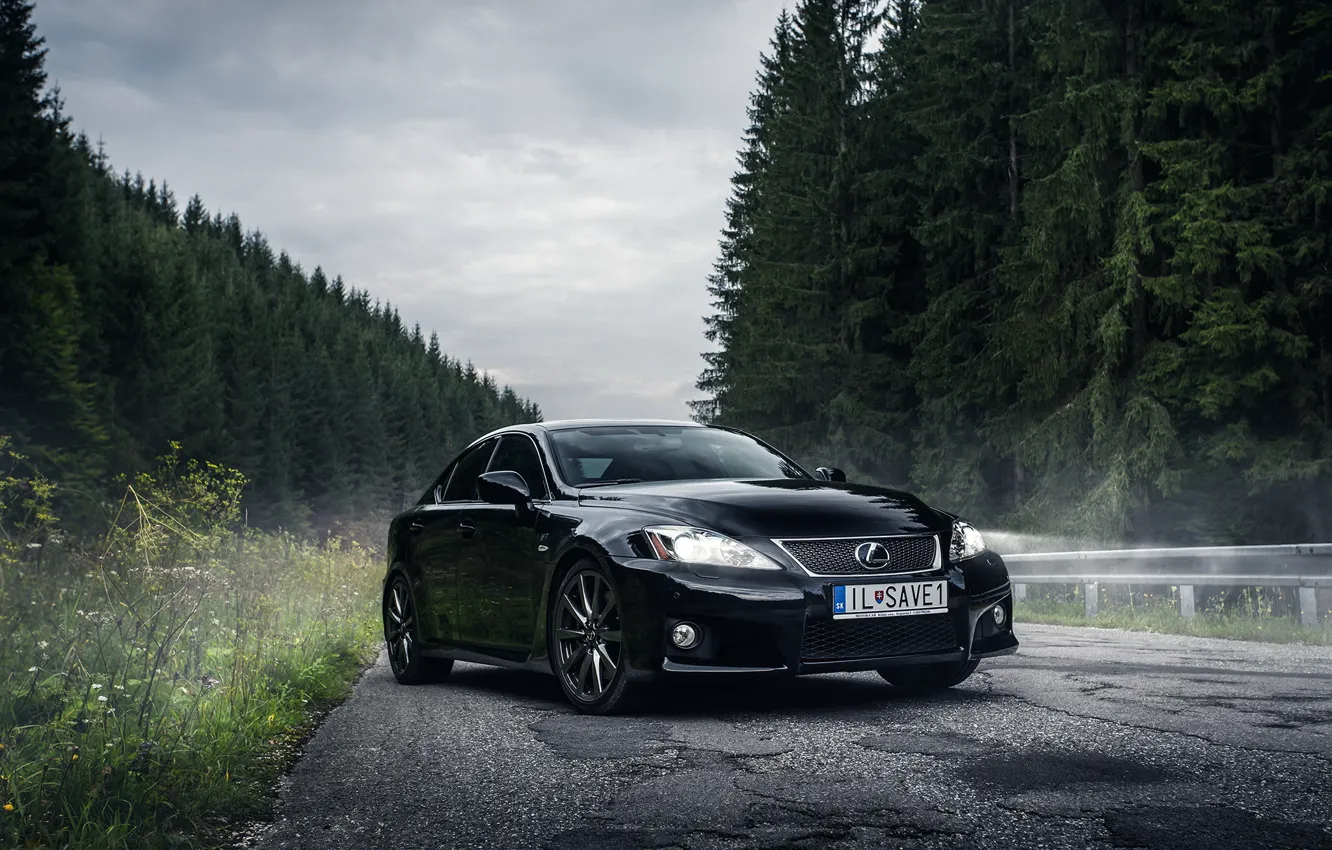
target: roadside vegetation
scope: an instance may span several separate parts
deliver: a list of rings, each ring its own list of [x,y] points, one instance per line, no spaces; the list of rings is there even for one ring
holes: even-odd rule
[[[239,528],[243,476],[223,466],[178,459],[175,445],[153,472],[122,480],[121,499],[110,504],[101,536],[69,538],[51,508],[57,489],[0,437],[0,672],[0,846],[101,848],[210,846],[223,842],[232,824],[266,812],[274,781],[321,710],[344,696],[377,642],[378,557],[357,542],[332,538],[318,546],[283,534]]]
[[[1302,625],[1294,616],[1275,614],[1268,605],[1263,604],[1255,589],[1246,589],[1239,604],[1218,604],[1198,610],[1193,618],[1181,618],[1176,600],[1166,597],[1140,599],[1131,604],[1114,602],[1108,605],[1103,601],[1095,617],[1086,617],[1083,600],[1049,596],[1027,599],[1016,604],[1014,617],[1019,629],[1023,623],[1111,628],[1158,633],[1280,643],[1298,643],[1327,646],[1332,645],[1332,621],[1325,621],[1314,627]]]

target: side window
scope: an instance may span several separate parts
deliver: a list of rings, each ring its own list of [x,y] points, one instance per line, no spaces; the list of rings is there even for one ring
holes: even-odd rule
[[[444,495],[444,501],[474,501],[478,499],[476,482],[478,477],[484,472],[497,441],[492,439],[470,450],[458,460],[454,473],[448,482]]]
[[[502,439],[499,447],[489,467],[490,471],[510,470],[520,474],[528,486],[534,499],[547,499],[548,495],[539,457],[531,439],[520,435],[506,435]]]
[[[448,481],[455,464],[450,464],[444,471],[430,486],[430,487],[417,502],[418,505],[427,505],[436,504],[443,501],[443,490]]]

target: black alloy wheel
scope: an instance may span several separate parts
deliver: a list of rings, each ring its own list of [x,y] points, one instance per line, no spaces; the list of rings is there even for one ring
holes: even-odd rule
[[[549,640],[552,667],[567,697],[582,713],[609,714],[623,712],[631,706],[628,699],[629,685],[623,648],[621,609],[616,591],[608,575],[593,560],[585,559],[575,564],[564,577],[552,599]]]
[[[971,676],[977,668],[979,660],[915,665],[897,668],[882,668],[878,671],[881,677],[896,687],[907,691],[925,693],[947,689],[961,683]]]
[[[417,627],[412,594],[408,582],[401,574],[394,578],[385,596],[383,616],[385,639],[392,672],[399,683],[411,685],[442,680],[452,671],[453,661],[449,659],[426,658],[422,655],[416,639]]]

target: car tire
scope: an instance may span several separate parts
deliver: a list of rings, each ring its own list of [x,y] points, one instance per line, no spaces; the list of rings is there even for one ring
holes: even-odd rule
[[[601,564],[591,558],[583,558],[572,565],[555,584],[547,617],[547,638],[551,667],[567,700],[581,713],[599,715],[624,714],[639,707],[638,690],[630,680],[622,639],[623,625],[619,594],[610,575]],[[609,671],[609,682],[604,678]]]
[[[923,693],[945,690],[961,683],[971,676],[977,668],[979,660],[916,665],[878,669],[880,676],[897,688],[910,692]]]
[[[418,633],[417,627],[416,606],[409,582],[404,575],[398,574],[391,581],[383,600],[383,615],[385,642],[389,657],[391,671],[400,684],[417,685],[442,681],[451,673],[454,662],[450,659],[429,658],[422,655],[416,637]]]

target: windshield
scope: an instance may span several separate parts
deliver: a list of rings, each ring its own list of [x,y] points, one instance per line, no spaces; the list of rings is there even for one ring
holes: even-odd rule
[[[753,479],[810,478],[802,469],[748,436],[713,428],[681,426],[595,426],[585,428],[551,431],[550,436],[563,477],[573,486],[626,480],[647,481],[710,479]]]

